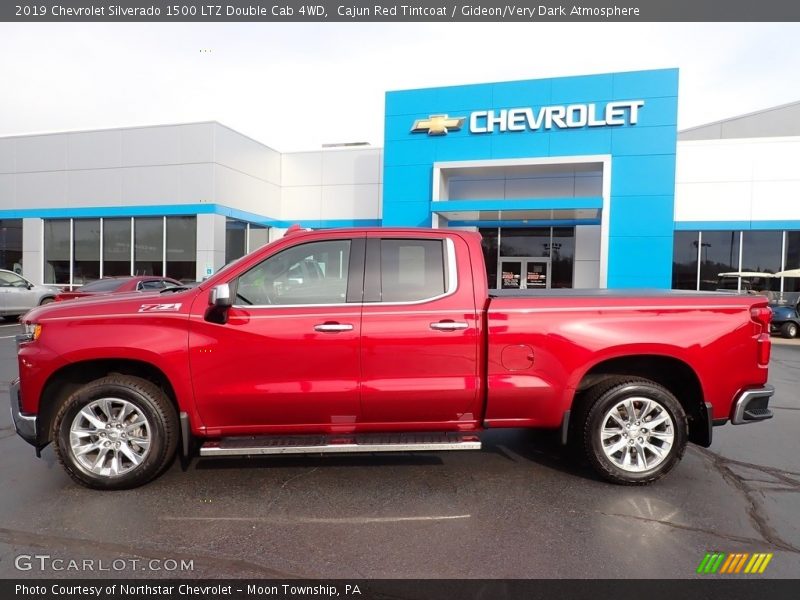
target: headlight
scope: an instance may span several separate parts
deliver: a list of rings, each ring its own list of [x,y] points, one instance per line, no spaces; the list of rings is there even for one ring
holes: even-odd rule
[[[42,331],[42,325],[33,323],[24,323],[24,332],[20,337],[20,341],[33,341],[38,340],[40,336]]]

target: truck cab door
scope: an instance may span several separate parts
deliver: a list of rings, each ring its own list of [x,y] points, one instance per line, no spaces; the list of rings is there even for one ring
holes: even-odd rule
[[[460,236],[445,236],[434,231],[397,235],[378,231],[368,233],[361,349],[363,418],[366,424],[393,424],[397,427],[421,429],[471,429],[481,418],[479,351],[481,328],[475,303],[468,245]]]
[[[189,344],[192,378],[198,411],[210,434],[341,432],[352,431],[361,414],[359,394],[360,373],[359,352],[365,240],[363,234],[331,238],[329,231],[317,240],[306,235],[298,244],[285,246],[231,279],[229,283],[234,299],[225,323],[216,323],[206,318],[208,299],[201,294],[192,309]]]

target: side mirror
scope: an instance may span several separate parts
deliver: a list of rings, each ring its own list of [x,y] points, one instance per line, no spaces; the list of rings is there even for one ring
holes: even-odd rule
[[[210,304],[219,308],[226,308],[231,306],[233,301],[229,284],[223,283],[212,288],[210,295]]]
[[[211,291],[209,297],[209,306],[205,313],[205,319],[210,322],[221,324],[227,323],[228,317],[228,309],[231,307],[233,299],[231,293],[229,284],[225,283],[215,286]]]

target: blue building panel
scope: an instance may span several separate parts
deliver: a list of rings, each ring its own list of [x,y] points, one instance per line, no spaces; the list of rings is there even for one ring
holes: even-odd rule
[[[678,89],[679,69],[668,69],[649,70],[618,73],[613,74],[613,90],[615,98],[648,98],[677,97]]]
[[[673,236],[618,236],[610,238],[608,264],[608,280],[607,284],[609,288],[667,288],[671,286],[671,278]],[[665,286],[663,282],[665,278],[670,280]],[[665,256],[669,256],[669,260],[664,260]]]
[[[553,79],[542,79],[538,80],[516,81],[493,84],[493,102],[492,106],[507,107],[514,107],[522,98],[535,98],[538,103],[545,104],[551,104],[552,83]]]
[[[609,221],[607,287],[670,287],[671,283],[678,78],[678,69],[655,70],[391,92],[386,94],[385,163],[383,194],[383,223],[387,225],[431,225],[434,162],[482,161],[504,159],[530,159],[587,156],[611,157],[609,209],[601,218]],[[470,131],[471,115],[477,123],[488,123],[488,114],[500,121],[512,109],[527,109],[520,130],[504,130],[497,124],[491,132]],[[459,127],[451,126],[446,131],[412,132],[413,121],[443,114],[462,120]],[[552,120],[541,119],[547,106]]]
[[[552,80],[552,89],[550,103],[555,104],[562,104],[581,103],[589,101],[600,102],[614,100],[613,83],[613,75],[607,74],[603,75],[596,75],[556,78]]]
[[[677,129],[673,126],[662,126],[644,127],[635,129],[625,128],[619,128],[611,131],[612,147],[612,155],[617,156],[650,154],[663,155],[674,155],[677,141]],[[646,135],[642,135],[642,129],[646,129]]]
[[[674,204],[672,196],[618,196],[614,198],[609,231],[610,239],[619,236],[635,237],[648,236],[658,236],[671,237],[673,233],[673,222]]]
[[[551,137],[549,133],[539,131],[520,138],[516,136],[488,135],[491,146],[491,159],[497,159],[516,158],[534,156],[550,156],[550,141]]]
[[[622,195],[658,195],[674,197],[675,177],[675,153],[658,155],[629,155],[614,157],[612,161],[611,186],[611,198]]]
[[[550,156],[571,156],[602,155],[611,154],[612,133],[608,128],[598,129],[585,128],[553,132],[551,135]]]

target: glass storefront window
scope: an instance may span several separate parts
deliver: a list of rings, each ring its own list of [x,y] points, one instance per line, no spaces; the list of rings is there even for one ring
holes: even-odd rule
[[[134,275],[163,275],[163,218],[146,218],[134,218],[135,255],[134,260]]]
[[[700,257],[701,263],[700,290],[714,290],[725,286],[720,283],[719,272],[734,272],[739,271],[739,253],[740,231],[702,231],[702,237]],[[733,278],[734,285],[733,289],[737,289]]]
[[[16,272],[18,274],[22,274],[22,219],[0,219],[0,268]]]
[[[73,276],[72,280],[74,285],[81,285],[100,278],[100,219],[73,219]]]
[[[246,235],[247,223],[233,219],[226,218],[226,236],[225,259],[226,264],[243,256],[246,254]]]
[[[800,269],[800,231],[788,231],[786,234],[786,245],[785,270]],[[800,278],[795,277],[791,278],[783,278],[784,284],[784,292],[800,292]]]
[[[166,275],[182,282],[194,282],[196,278],[196,217],[183,216],[179,217],[166,217],[166,224]]]
[[[45,220],[44,225],[44,269],[43,278],[45,284],[70,284],[70,262],[71,224],[69,218],[59,220]]]
[[[131,272],[131,218],[120,218],[118,219],[103,219],[103,277],[129,276]]]
[[[698,275],[697,269],[699,240],[699,232],[681,231],[674,232],[673,257],[672,288],[677,289],[696,290],[698,285],[697,277]]]
[[[496,289],[497,284],[498,248],[498,228],[482,228],[478,230],[482,237],[482,247],[487,271],[488,285],[490,289]]]
[[[575,229],[571,227],[553,227],[551,242],[548,253],[551,259],[551,267],[550,284],[551,288],[573,288],[573,272],[575,249]]]
[[[781,271],[783,235],[783,231],[744,231],[742,246],[742,271],[773,273]],[[780,280],[776,278],[743,278],[741,289],[751,291],[780,291]]]
[[[502,228],[500,234],[500,255],[504,257],[544,257],[549,256],[551,229],[548,227],[544,228]]]
[[[247,251],[251,252],[265,245],[269,242],[269,228],[253,224],[249,224],[249,246]]]
[[[575,246],[575,227],[540,227],[538,228],[483,228],[479,229],[483,239],[482,245],[487,271],[489,289],[497,289],[498,260],[511,257],[550,258],[549,283],[550,288],[573,288],[573,281]]]

